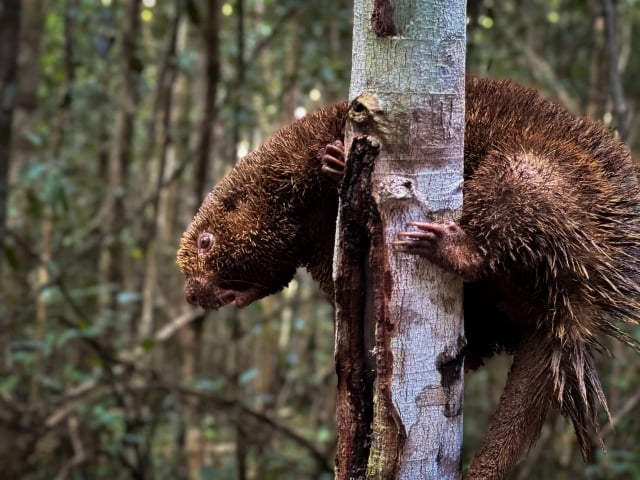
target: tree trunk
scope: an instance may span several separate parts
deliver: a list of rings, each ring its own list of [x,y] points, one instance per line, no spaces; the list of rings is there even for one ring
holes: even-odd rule
[[[353,100],[347,126],[347,164],[340,195],[341,204],[336,257],[336,357],[338,376],[338,447],[335,478],[375,478],[434,479],[459,477],[462,434],[462,281],[422,259],[395,251],[392,244],[410,221],[444,222],[457,219],[462,207],[463,160],[465,28],[464,2],[413,1],[404,3],[366,0],[356,2],[354,16],[353,70],[350,96]]]
[[[207,190],[207,182],[210,158],[212,132],[216,114],[216,94],[219,82],[220,72],[220,63],[219,40],[220,23],[219,16],[220,6],[218,1],[201,2],[205,18],[202,25],[202,38],[204,45],[204,90],[202,94],[202,110],[199,122],[197,144],[194,165],[194,180],[193,191],[195,206],[200,204]]]
[[[220,1],[202,1],[197,4],[201,13],[200,36],[203,47],[203,83],[200,95],[202,106],[196,134],[196,148],[194,161],[193,180],[190,196],[193,211],[201,202],[207,191],[210,174],[212,135],[216,117],[216,99],[220,76]],[[199,399],[194,396],[185,401],[182,412],[185,428],[185,441],[182,446],[185,457],[189,459],[188,469],[191,477],[201,471],[204,460],[203,437],[198,419]],[[202,326],[202,321],[191,323],[180,331],[178,339],[181,350],[181,380],[187,384],[195,378],[198,368]]]
[[[33,143],[25,134],[36,130],[35,121],[37,110],[39,106],[38,95],[38,89],[40,85],[41,53],[41,48],[46,10],[44,0],[22,0],[22,14],[20,30],[18,66],[18,77],[15,108],[13,121],[15,131],[20,133],[12,138],[12,158],[14,162],[13,170],[15,171],[15,166],[35,154],[36,150]]]
[[[119,79],[116,103],[115,123],[109,163],[108,195],[106,201],[102,226],[105,243],[102,247],[99,267],[104,289],[100,303],[102,312],[114,312],[116,307],[116,295],[121,286],[123,278],[122,265],[122,245],[115,236],[118,224],[125,216],[125,204],[127,171],[131,158],[131,143],[133,135],[133,122],[135,110],[138,100],[134,80],[136,56],[136,43],[140,26],[140,0],[128,0],[125,9],[125,21],[121,37],[119,59]]]
[[[616,127],[623,142],[628,143],[629,139],[630,122],[629,109],[625,98],[623,86],[622,77],[619,66],[619,58],[617,36],[617,25],[615,4],[610,0],[602,0],[602,7],[605,29],[606,49],[606,53],[608,65],[609,83],[608,87],[612,102]]]
[[[181,0],[176,0],[173,15],[167,48],[161,64],[157,82],[153,114],[149,121],[143,160],[149,162],[148,171],[153,172],[147,190],[148,194],[153,198],[148,221],[143,224],[144,231],[140,233],[142,246],[144,253],[144,271],[141,288],[142,294],[142,303],[137,336],[140,340],[150,337],[154,326],[154,316],[155,302],[157,298],[158,280],[161,276],[159,269],[162,264],[158,246],[163,245],[159,234],[160,224],[167,219],[163,214],[161,199],[166,194],[164,185],[169,155],[173,152],[173,141],[171,133],[171,116],[173,109],[173,90],[177,74],[175,66],[177,62],[177,41],[181,15]],[[156,122],[160,121],[160,133],[156,139]],[[152,163],[148,161],[154,157],[157,161]]]
[[[12,132],[13,113],[16,101],[16,75],[21,7],[21,0],[8,0],[0,5],[0,280],[5,281],[0,284],[0,325],[4,332],[9,332],[8,323],[11,317],[8,313],[4,293],[10,287],[4,283],[8,277],[3,275],[5,259],[6,224],[8,200],[9,172]],[[16,453],[17,445],[21,445],[15,434],[15,430],[8,425],[0,424],[0,464],[3,468],[3,477],[8,478],[17,478],[21,469],[21,458]],[[0,351],[8,352],[7,344],[8,338],[4,333],[0,338]],[[0,372],[7,372],[7,363],[8,355],[3,355],[0,359]]]
[[[16,100],[16,73],[21,5],[20,0],[7,0],[0,5],[0,274],[2,273],[5,254],[5,236],[8,190],[9,162],[13,113]],[[1,300],[0,305],[5,304]]]

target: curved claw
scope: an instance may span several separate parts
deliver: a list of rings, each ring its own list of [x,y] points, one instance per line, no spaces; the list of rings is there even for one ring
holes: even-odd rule
[[[325,148],[325,154],[321,157],[322,165],[322,172],[339,181],[341,180],[344,174],[345,165],[344,146],[341,140],[336,140],[331,144],[327,144]]]
[[[408,238],[417,239],[434,240],[439,236],[435,234],[437,233],[426,231],[404,231],[397,234],[398,237],[404,237]]]

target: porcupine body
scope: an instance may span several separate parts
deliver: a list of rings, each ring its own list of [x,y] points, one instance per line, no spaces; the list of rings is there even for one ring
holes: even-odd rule
[[[635,343],[618,326],[639,321],[640,196],[635,172],[628,150],[603,125],[586,118],[575,118],[561,106],[542,98],[534,91],[506,81],[471,79],[467,81],[463,211],[458,227],[466,237],[458,256],[426,254],[434,261],[461,274],[465,279],[465,329],[468,341],[467,364],[472,368],[481,364],[483,358],[505,350],[515,355],[505,390],[482,445],[467,478],[502,478],[536,439],[548,409],[555,406],[573,422],[583,455],[588,456],[597,427],[597,405],[607,406],[594,364],[593,353],[602,350],[607,335],[629,344]],[[190,302],[214,309],[230,302],[242,306],[282,288],[292,279],[296,266],[306,266],[332,299],[331,267],[337,202],[336,186],[321,173],[321,160],[327,145],[342,137],[349,104],[345,102],[321,110],[285,127],[239,163],[209,194],[182,239],[177,261],[186,276],[186,295]]]

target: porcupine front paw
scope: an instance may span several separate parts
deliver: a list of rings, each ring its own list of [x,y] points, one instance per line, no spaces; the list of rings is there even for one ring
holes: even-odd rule
[[[416,254],[428,259],[436,265],[460,275],[465,281],[473,281],[480,278],[483,270],[483,256],[481,252],[460,226],[454,222],[438,223],[410,221],[406,227],[416,227],[418,230],[407,230],[398,233],[398,239],[393,244],[397,250],[412,254]]]

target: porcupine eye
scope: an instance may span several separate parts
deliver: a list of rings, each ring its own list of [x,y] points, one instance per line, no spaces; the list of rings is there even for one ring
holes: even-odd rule
[[[209,250],[213,244],[214,238],[212,234],[208,232],[205,232],[200,235],[197,242],[198,249],[202,252],[205,252]]]

